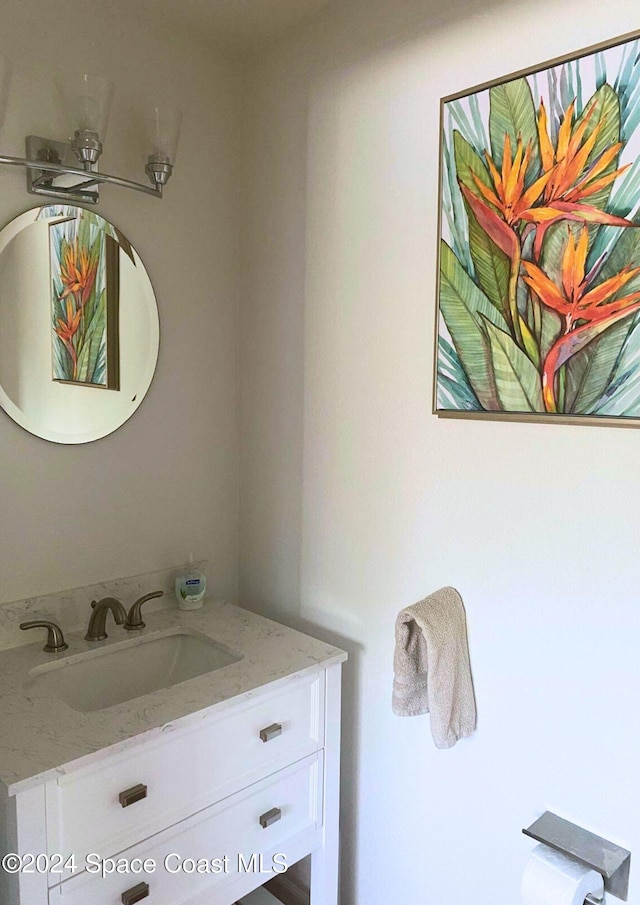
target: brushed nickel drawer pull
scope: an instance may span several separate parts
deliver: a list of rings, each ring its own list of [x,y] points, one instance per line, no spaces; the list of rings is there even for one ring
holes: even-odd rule
[[[147,797],[147,786],[144,784],[139,784],[119,793],[119,800],[122,807],[125,808]]]
[[[266,828],[273,824],[281,819],[282,814],[281,809],[277,808],[273,808],[260,816],[259,821],[262,827],[262,828]]]
[[[278,736],[282,733],[282,725],[278,723],[275,723],[261,730],[259,734],[261,739],[265,743]]]
[[[122,905],[134,905],[149,896],[150,888],[148,883],[143,882],[131,888],[122,893],[121,898]]]

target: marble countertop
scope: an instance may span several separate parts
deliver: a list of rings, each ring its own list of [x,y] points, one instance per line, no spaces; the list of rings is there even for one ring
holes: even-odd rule
[[[0,652],[0,780],[11,795],[148,740],[166,731],[177,721],[184,725],[237,701],[239,696],[249,697],[264,686],[276,687],[315,669],[344,661],[347,655],[339,649],[228,603],[207,601],[201,610],[185,612],[172,608],[144,614],[146,628],[132,641],[109,615],[107,625],[108,639],[96,645],[84,641],[84,632],[64,632],[69,649],[58,655],[44,654],[45,630],[37,642]],[[242,659],[215,671],[108,708],[88,713],[77,712],[57,698],[45,687],[30,688],[30,672],[37,667],[99,648],[126,642],[139,643],[153,632],[181,628],[200,633],[242,654]]]

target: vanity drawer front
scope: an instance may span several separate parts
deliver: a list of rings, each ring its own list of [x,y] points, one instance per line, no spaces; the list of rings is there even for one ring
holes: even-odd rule
[[[227,796],[320,749],[323,742],[324,676],[322,672],[294,680],[275,693],[258,694],[186,728],[168,727],[160,738],[61,777],[47,786],[47,835],[49,851],[82,856],[88,852],[97,852],[104,856],[120,851]]]
[[[322,751],[207,809],[169,829],[119,854],[116,860],[129,869],[145,861],[154,863],[141,873],[112,873],[105,877],[87,871],[49,890],[49,905],[114,905],[121,902],[123,893],[141,883],[148,883],[148,905],[228,905],[232,894],[239,897],[267,880],[270,875],[259,870],[270,871],[274,864],[290,863],[288,851],[292,859],[308,853],[322,844]],[[264,827],[268,820],[265,816],[278,810],[280,818]],[[193,870],[187,858],[201,864],[200,872]]]

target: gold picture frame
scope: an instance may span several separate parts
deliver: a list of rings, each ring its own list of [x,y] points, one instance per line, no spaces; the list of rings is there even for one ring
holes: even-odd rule
[[[640,32],[631,33],[441,99],[437,287],[434,368],[433,411],[438,416],[637,427],[640,423],[640,65]]]

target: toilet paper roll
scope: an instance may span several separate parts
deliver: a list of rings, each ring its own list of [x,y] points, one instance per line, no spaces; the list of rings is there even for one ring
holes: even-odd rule
[[[524,871],[521,889],[523,905],[583,905],[587,895],[591,894],[598,899],[602,898],[604,891],[603,877],[596,871],[540,843],[532,852]]]

